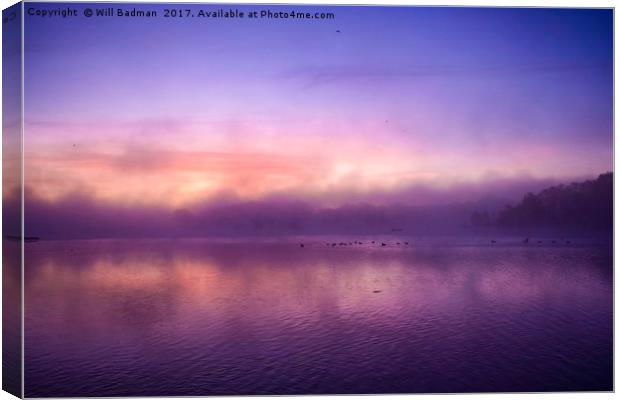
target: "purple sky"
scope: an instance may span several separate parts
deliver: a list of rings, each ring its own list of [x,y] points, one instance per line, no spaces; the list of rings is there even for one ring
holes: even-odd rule
[[[406,202],[420,203],[410,188],[423,187],[450,194],[450,188],[467,186],[496,188],[498,180],[566,180],[590,177],[612,169],[612,10],[269,6],[270,10],[334,12],[334,20],[235,20],[162,18],[164,5],[138,5],[140,9],[157,10],[161,15],[153,19],[83,18],[83,5],[71,4],[81,16],[65,19],[25,16],[26,184],[34,196],[53,203],[77,194],[104,204],[131,206],[187,207],[220,198],[257,200],[280,196],[308,199],[323,205],[345,204],[350,199],[379,203],[402,193]],[[25,9],[58,8],[59,4],[29,3]],[[243,11],[260,10],[266,6],[239,6]],[[219,6],[193,6],[183,8],[213,10]]]

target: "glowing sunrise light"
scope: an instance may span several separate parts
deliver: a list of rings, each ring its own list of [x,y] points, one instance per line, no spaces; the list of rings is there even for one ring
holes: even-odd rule
[[[549,12],[546,21],[564,31],[562,45],[547,39],[546,31],[516,10],[491,17],[446,10],[427,23],[441,22],[442,35],[427,36],[429,27],[411,23],[411,17],[434,12],[420,8],[407,17],[386,9],[382,35],[367,34],[365,22],[374,20],[365,8],[347,9],[351,17],[338,22],[338,30],[356,33],[332,37],[324,35],[334,27],[316,24],[245,26],[214,24],[207,36],[200,21],[187,21],[181,26],[166,24],[166,36],[160,36],[162,20],[153,21],[138,35],[127,35],[136,28],[119,19],[100,20],[107,40],[98,42],[97,51],[86,51],[98,37],[86,20],[70,20],[61,32],[50,22],[42,19],[27,38],[26,49],[54,49],[48,52],[26,51],[25,178],[30,194],[49,203],[78,195],[106,204],[129,206],[188,207],[224,197],[242,201],[284,197],[322,204],[387,201],[414,187],[448,191],[454,185],[483,186],[491,181],[521,177],[568,180],[577,177],[591,177],[611,169],[612,79],[611,45],[586,29],[568,28],[560,11]],[[61,74],[73,77],[61,85],[48,77]],[[145,36],[161,45],[144,46]],[[499,21],[493,27],[473,21]],[[186,38],[181,44],[174,41],[176,33]],[[161,48],[170,49],[162,58]],[[407,194],[403,201],[416,200]]]

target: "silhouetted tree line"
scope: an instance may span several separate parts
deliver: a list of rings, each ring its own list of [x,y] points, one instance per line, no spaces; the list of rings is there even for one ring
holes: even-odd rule
[[[613,172],[608,172],[600,175],[597,179],[563,185],[552,186],[536,194],[528,192],[517,205],[507,205],[497,213],[493,215],[486,211],[476,211],[471,214],[470,223],[476,227],[503,227],[510,228],[533,227],[573,228],[584,229],[613,229]]]

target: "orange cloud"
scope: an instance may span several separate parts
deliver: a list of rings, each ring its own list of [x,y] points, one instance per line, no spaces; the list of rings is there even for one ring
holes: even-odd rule
[[[77,193],[85,194],[99,201],[125,205],[143,204],[174,208],[202,202],[225,195],[248,201],[275,195],[301,196],[323,202],[346,202],[345,193],[395,192],[414,185],[445,187],[466,182],[485,182],[493,170],[493,178],[509,178],[527,174],[535,178],[575,176],[606,170],[607,156],[578,158],[579,152],[592,152],[588,149],[570,151],[542,143],[504,143],[474,147],[464,144],[436,141],[417,141],[415,133],[407,136],[392,135],[383,122],[333,122],[328,129],[325,123],[309,120],[306,126],[296,121],[258,121],[253,125],[247,122],[179,123],[167,122],[78,124],[36,123],[27,125],[25,183],[38,197],[52,201]]]

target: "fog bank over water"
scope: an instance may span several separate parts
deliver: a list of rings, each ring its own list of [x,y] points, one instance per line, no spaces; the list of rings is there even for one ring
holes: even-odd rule
[[[536,193],[557,183],[551,179],[495,180],[487,183],[456,185],[446,188],[419,185],[397,193],[350,194],[350,200],[334,206],[327,206],[311,199],[289,196],[278,196],[252,201],[243,201],[232,198],[222,198],[186,207],[173,209],[141,205],[115,205],[103,203],[84,193],[54,201],[44,201],[26,190],[26,236],[37,236],[44,239],[139,237],[240,236],[330,234],[385,234],[410,235],[483,233],[489,226],[483,226],[474,216],[482,211],[490,215],[497,215],[509,205],[518,204],[529,191]],[[4,199],[8,206],[16,200]],[[3,217],[9,219],[17,217],[8,214]]]

